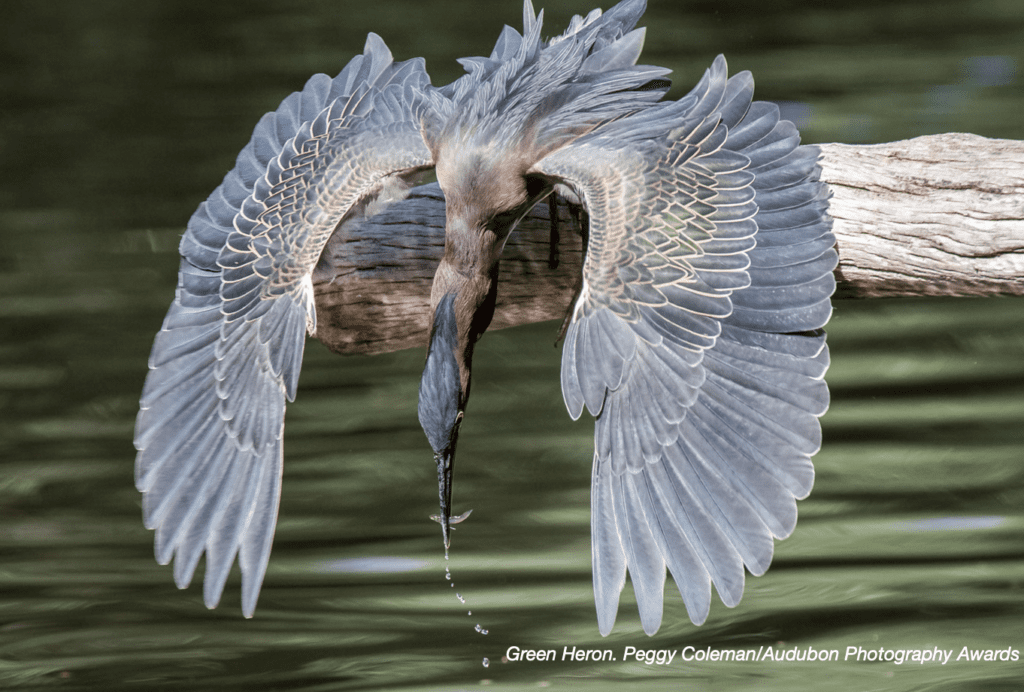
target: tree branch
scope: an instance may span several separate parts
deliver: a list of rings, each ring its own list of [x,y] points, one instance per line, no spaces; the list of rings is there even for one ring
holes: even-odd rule
[[[833,195],[830,206],[840,259],[837,297],[1024,294],[1024,142],[990,139],[968,134],[943,134],[872,146],[821,144],[822,179],[830,185]],[[319,339],[338,353],[380,353],[426,344],[430,286],[444,247],[444,200],[436,183],[415,189],[409,197],[369,220],[346,222],[330,239],[314,275]],[[582,243],[565,208],[559,208],[557,259],[552,263],[549,206],[542,203],[524,220],[510,238],[502,256],[497,308],[491,329],[562,318],[570,306],[581,269]]]

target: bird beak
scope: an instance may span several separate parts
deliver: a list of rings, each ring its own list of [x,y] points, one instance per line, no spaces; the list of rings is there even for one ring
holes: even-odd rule
[[[440,507],[440,515],[432,515],[431,518],[441,524],[444,544],[446,551],[450,546],[450,539],[451,527],[462,522],[469,517],[473,510],[471,509],[456,517],[451,517],[451,500],[455,451],[459,428],[463,415],[460,410],[449,445],[440,452],[435,453],[434,458],[437,465]]]
[[[440,515],[436,518],[441,525],[444,544],[446,551],[450,546],[450,516],[453,470],[454,466],[454,439],[452,444],[440,453],[435,454],[435,460],[437,465],[440,507]]]

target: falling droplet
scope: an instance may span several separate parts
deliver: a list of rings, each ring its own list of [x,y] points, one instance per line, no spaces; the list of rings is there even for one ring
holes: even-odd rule
[[[483,667],[489,667],[489,663],[490,663],[488,658],[484,657],[483,660]]]
[[[455,585],[452,577],[449,563],[450,559],[449,552],[446,546],[445,553],[445,578],[449,583],[450,588],[454,589]],[[475,631],[482,635],[486,635],[490,633],[478,623],[475,626]],[[467,604],[467,599],[462,596],[460,592],[455,592],[456,597],[463,605]],[[489,660],[485,658],[484,663],[485,667],[489,666]],[[468,511],[464,516],[460,517],[460,521],[465,519],[468,515]],[[467,610],[467,616],[472,616],[472,610]]]

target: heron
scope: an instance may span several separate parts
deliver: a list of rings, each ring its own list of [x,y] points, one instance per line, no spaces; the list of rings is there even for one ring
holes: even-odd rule
[[[561,390],[572,419],[587,411],[595,419],[591,495],[593,585],[599,631],[610,634],[628,571],[645,633],[652,635],[661,626],[666,576],[670,572],[694,625],[708,618],[713,585],[726,607],[740,602],[746,571],[759,576],[769,567],[775,544],[796,527],[796,502],[810,493],[829,393],[823,377],[830,361],[823,328],[830,316],[837,258],[815,147],[801,146],[798,132],[771,103],[754,101],[751,73],[730,75],[720,55],[686,96],[669,100],[668,69],[638,64],[646,30],[636,28],[646,1],[629,0],[573,18],[562,35],[541,38],[542,16],[525,0],[523,32],[505,26],[490,56],[461,59],[466,74],[442,88],[431,85],[422,57],[399,63],[376,34],[335,78],[319,73],[260,120],[232,170],[192,216],[183,237],[176,295],[153,347],[136,426],[136,482],[159,564],[171,562],[178,588],[186,588],[205,552],[204,601],[215,608],[236,557],[240,566],[243,615],[252,617],[267,567],[279,507],[285,405],[295,397],[306,334],[317,330],[311,273],[330,235],[349,221],[377,213],[433,171],[445,197],[445,246],[431,287],[429,336],[417,412],[437,465],[442,543],[450,545],[453,476],[457,441],[469,398],[474,347],[492,320],[502,248],[519,221],[542,199],[570,206],[586,246],[578,293],[567,308],[561,363]]]

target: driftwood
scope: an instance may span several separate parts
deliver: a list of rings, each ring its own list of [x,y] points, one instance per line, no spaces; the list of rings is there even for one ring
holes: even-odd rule
[[[1024,142],[990,139],[968,134],[945,134],[871,146],[821,144],[822,177],[834,192],[830,207],[840,260],[836,273],[839,297],[1024,294]],[[338,353],[378,353],[425,345],[431,281],[444,246],[444,201],[435,183],[415,189],[409,197],[370,219],[347,223],[330,239],[314,275],[319,339]],[[569,306],[580,271],[582,243],[564,206],[559,208],[557,254],[552,254],[549,206],[541,203],[511,236],[502,256],[497,308],[491,329],[562,318]]]
[[[1024,142],[992,139],[966,134],[943,134],[872,146],[821,145],[822,179],[829,183],[833,194],[830,206],[841,264],[836,272],[840,296],[875,297],[883,296],[1024,294]]]

